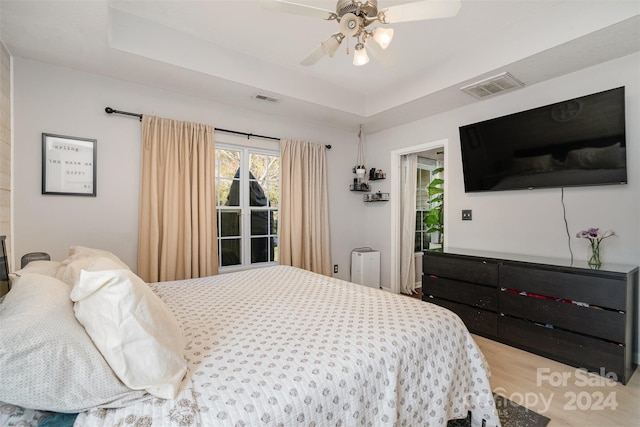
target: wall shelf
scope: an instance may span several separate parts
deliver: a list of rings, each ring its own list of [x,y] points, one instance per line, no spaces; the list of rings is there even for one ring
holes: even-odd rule
[[[378,193],[371,194],[367,194],[363,195],[363,198],[364,202],[378,202],[389,201],[389,193],[385,193],[377,192]]]
[[[371,169],[367,175],[369,180],[372,181],[377,180],[381,180],[386,178],[386,173],[379,169],[373,168],[371,168]]]
[[[350,185],[350,191],[368,192],[372,190],[369,184],[365,182],[361,182],[361,183],[354,184],[356,183]]]

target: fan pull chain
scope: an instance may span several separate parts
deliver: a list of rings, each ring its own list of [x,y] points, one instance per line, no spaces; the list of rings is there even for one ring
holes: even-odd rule
[[[346,54],[349,55],[350,53],[349,42],[349,38],[347,38],[346,50]]]

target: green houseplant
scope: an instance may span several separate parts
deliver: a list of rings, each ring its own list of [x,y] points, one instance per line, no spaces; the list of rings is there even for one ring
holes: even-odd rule
[[[427,232],[430,233],[432,238],[431,243],[433,243],[436,249],[442,250],[444,230],[444,218],[443,214],[444,200],[444,187],[443,189],[444,180],[440,177],[445,168],[440,167],[432,170],[432,179],[427,188],[430,199],[429,200],[430,208],[424,219],[424,222],[427,227]]]

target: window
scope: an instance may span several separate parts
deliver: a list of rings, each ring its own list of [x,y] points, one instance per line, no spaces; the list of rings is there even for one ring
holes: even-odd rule
[[[219,267],[242,267],[257,264],[276,264],[278,260],[278,236],[280,161],[279,153],[243,147],[237,147],[220,145],[216,149],[216,176]]]
[[[429,250],[430,236],[427,232],[427,227],[424,221],[429,209],[429,197],[428,186],[432,178],[432,171],[437,168],[437,161],[421,157],[418,157],[417,171],[416,202],[416,224],[415,247],[415,252],[420,252]]]

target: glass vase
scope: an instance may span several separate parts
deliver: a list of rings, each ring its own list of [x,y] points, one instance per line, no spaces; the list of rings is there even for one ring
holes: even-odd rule
[[[592,240],[590,246],[590,255],[588,261],[588,263],[591,267],[598,268],[601,266],[600,247],[600,242],[596,240]]]

